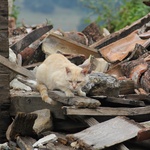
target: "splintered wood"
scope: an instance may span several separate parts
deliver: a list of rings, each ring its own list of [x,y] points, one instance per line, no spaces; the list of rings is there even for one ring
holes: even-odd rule
[[[135,137],[140,130],[144,128],[143,126],[133,121],[123,117],[117,117],[104,122],[103,122],[88,128],[82,131],[71,135],[67,135],[67,138],[71,141],[77,141],[77,142],[81,148],[88,150],[94,150],[103,149],[111,146],[122,142]]]
[[[42,46],[44,52],[49,55],[49,54],[56,53],[58,51],[62,52],[63,53],[67,53],[80,54],[84,54],[86,58],[88,58],[90,54],[91,55],[92,55],[96,57],[99,57],[99,55],[95,49],[88,47],[82,44],[76,42],[65,37],[60,36],[54,33],[50,33],[48,37],[45,40]]]
[[[53,27],[54,26],[51,25],[47,26],[37,29],[33,31],[29,34],[27,35],[18,42],[12,45],[11,48],[12,49],[13,49],[16,54],[23,50],[28,46],[38,39],[39,38],[44,34],[53,28]]]

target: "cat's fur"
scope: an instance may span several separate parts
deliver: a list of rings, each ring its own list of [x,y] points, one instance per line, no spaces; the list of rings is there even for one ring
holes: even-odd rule
[[[82,91],[82,87],[87,83],[88,77],[89,66],[84,66],[84,68],[77,66],[69,61],[66,57],[61,54],[51,54],[51,55],[47,57],[43,63],[39,66],[36,72],[37,88],[41,95],[42,99],[42,100],[50,104],[54,104],[54,102],[48,95],[48,90],[58,89],[62,91],[66,94],[67,97],[73,97],[75,91],[80,96],[86,96],[86,93]]]

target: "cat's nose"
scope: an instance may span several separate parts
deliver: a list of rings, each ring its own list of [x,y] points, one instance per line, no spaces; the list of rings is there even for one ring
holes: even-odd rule
[[[72,85],[73,89],[76,89],[76,85]]]
[[[76,89],[76,84],[74,82],[72,85],[73,89]]]

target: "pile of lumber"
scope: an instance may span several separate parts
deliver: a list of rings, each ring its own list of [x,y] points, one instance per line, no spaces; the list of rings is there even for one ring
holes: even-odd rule
[[[102,32],[95,23],[92,23],[81,32],[66,32],[59,30],[53,30],[53,25],[42,24],[34,27],[24,26],[17,28],[11,28],[9,35],[10,45],[10,53],[13,52],[16,57],[9,56],[9,60],[0,55],[0,63],[11,70],[11,85],[10,96],[11,102],[10,113],[13,120],[7,131],[6,135],[9,147],[17,149],[59,149],[64,150],[79,149],[83,150],[110,149],[124,150],[133,149],[149,149],[150,145],[150,79],[150,21],[150,14],[147,15],[133,23],[133,24],[111,34],[105,28]],[[34,72],[36,68],[46,57],[53,53],[60,53],[67,57],[69,60],[77,65],[84,65],[84,63],[91,63],[91,73],[89,76],[89,81],[83,89],[86,93],[88,97],[82,97],[76,96],[72,98],[68,98],[60,91],[49,91],[49,96],[58,103],[53,107],[41,100],[40,94],[34,89],[26,85],[22,86],[18,85],[19,81],[23,84],[27,79],[35,80]]]

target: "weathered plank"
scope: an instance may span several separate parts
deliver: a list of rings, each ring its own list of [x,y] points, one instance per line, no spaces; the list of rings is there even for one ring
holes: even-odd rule
[[[58,118],[64,118],[63,112],[61,108],[63,106],[62,103],[66,105],[73,105],[77,107],[86,107],[95,108],[99,106],[100,104],[100,102],[94,99],[93,99],[86,97],[81,97],[77,96],[70,98],[66,97],[65,94],[59,91],[53,91],[49,92],[49,96],[54,100],[59,102],[57,104],[56,106],[52,106],[48,104],[43,101],[42,100],[40,94],[37,92],[29,92],[17,91],[11,90],[11,101],[12,101],[10,109],[11,115],[15,115],[16,113],[21,111],[22,112],[31,112],[37,110],[46,108],[51,110],[51,111],[57,119]]]
[[[69,105],[78,107],[79,108],[86,108],[84,107],[93,108],[98,108],[96,107],[100,106],[101,103],[97,100],[87,97],[81,97],[77,96],[73,97],[66,97],[64,93],[59,91],[50,91],[49,94],[50,97],[54,100],[61,102],[61,103]]]
[[[145,102],[149,102],[150,104],[150,95],[147,95],[145,94],[146,95],[142,94],[138,95],[139,94],[128,94],[124,96],[124,98],[129,99],[137,100],[141,100]]]
[[[14,63],[9,61],[9,60],[4,57],[0,55],[0,64],[4,65],[4,66],[13,71],[21,75],[28,77],[32,79],[36,79],[35,78],[34,74],[25,68],[18,65]]]
[[[97,96],[93,96],[93,98],[100,100],[101,103],[103,104],[107,102],[108,103],[113,104],[111,103],[124,105],[131,106],[146,106],[144,102],[139,100],[129,99],[124,98],[120,97],[121,98],[115,97],[105,97]]]
[[[71,107],[67,106],[69,107],[64,107],[63,110],[64,110],[64,114],[69,115],[84,115],[88,116],[86,115],[93,116],[91,115],[96,116],[135,116],[150,115],[150,106],[140,107],[133,108],[121,107],[114,108],[110,107],[100,107],[95,109],[91,109],[85,108],[86,109],[79,108],[81,109]]]
[[[9,113],[7,108],[6,110],[0,109],[0,143],[4,143],[6,140],[6,135],[5,134],[8,127],[11,122],[10,113]],[[7,107],[10,106],[9,104]]]
[[[119,94],[122,95],[130,94],[134,93],[135,85],[133,80],[129,79],[124,79],[126,80],[119,80],[120,85],[119,92],[120,90]],[[109,74],[109,73],[108,72],[108,74]]]
[[[1,109],[8,108],[8,106],[6,107],[4,107],[8,104],[10,104],[9,95],[10,91],[9,93],[9,74],[7,73],[9,71],[5,70],[7,71],[5,74],[3,71],[3,74],[0,70],[1,74],[0,72],[0,90],[1,88],[0,93],[1,97],[0,104]]]
[[[8,68],[4,67],[0,64],[0,143],[4,143],[6,141],[6,137],[5,133],[7,129],[11,119],[9,113],[10,100],[9,97],[9,72]],[[0,55],[5,56],[3,57],[8,57],[9,55],[9,49],[8,32],[8,0],[0,0]]]
[[[79,144],[81,148],[86,148],[84,149],[92,150],[103,149],[111,146],[122,142],[133,138],[137,136],[137,134],[140,130],[144,128],[144,127],[137,123],[132,120],[127,119],[129,118],[121,117],[116,117],[114,118],[109,120],[98,124],[88,128],[80,132],[74,134],[68,135],[67,134],[67,138],[71,141],[77,141]]]
[[[85,55],[86,59],[87,58],[91,55],[96,56],[94,57],[99,57],[99,55],[95,49],[93,48],[91,48],[80,43],[78,43],[70,39],[66,38],[62,36],[57,35],[57,34],[52,33],[46,38],[48,39],[44,42],[43,43],[42,47],[45,52],[45,53],[50,54],[59,51],[63,53],[68,53],[81,54]]]
[[[35,41],[39,38],[44,34],[52,29],[54,27],[51,25],[47,25],[49,26],[46,26],[36,29],[27,35],[22,39],[16,43],[11,46],[11,49],[17,54],[20,52]]]
[[[92,117],[90,117],[83,120],[90,126],[96,125],[100,123],[94,118]],[[122,144],[119,144],[115,146],[116,150],[129,150],[125,145],[121,143]]]
[[[15,116],[17,113],[18,112],[23,112],[28,113],[38,110],[45,109],[49,109],[53,114],[55,118],[63,119],[66,117],[63,114],[61,107],[63,106],[62,104],[58,102],[55,106],[56,107],[52,106],[51,106],[43,101],[42,100],[40,94],[37,92],[25,92],[25,93],[22,91],[15,91],[11,90],[10,95],[11,93],[10,100],[11,98],[10,114],[11,116]]]

